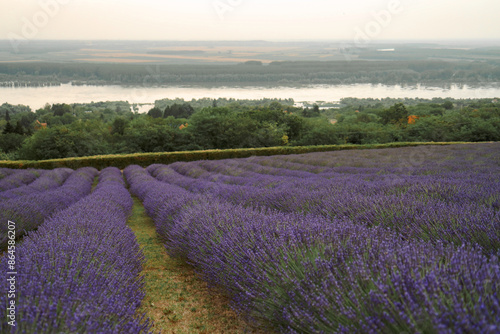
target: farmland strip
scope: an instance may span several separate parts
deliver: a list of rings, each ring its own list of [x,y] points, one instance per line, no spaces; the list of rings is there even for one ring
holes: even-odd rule
[[[182,261],[168,256],[156,233],[154,224],[150,218],[146,216],[143,205],[138,198],[134,196],[134,205],[131,217],[128,221],[128,225],[136,235],[139,244],[146,257],[146,261],[143,271],[145,279],[145,288],[146,296],[139,311],[146,313],[148,317],[154,321],[154,330],[160,330],[164,333],[241,333],[249,333],[248,327],[227,305],[227,301],[221,296],[208,291],[206,283],[197,278],[193,269]]]

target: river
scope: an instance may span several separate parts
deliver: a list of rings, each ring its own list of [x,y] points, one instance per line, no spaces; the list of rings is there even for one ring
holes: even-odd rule
[[[336,102],[345,97],[372,98],[432,98],[436,97],[461,99],[478,98],[489,98],[500,97],[500,84],[492,84],[476,87],[465,85],[450,85],[446,87],[434,87],[419,85],[407,86],[374,84],[328,85],[313,85],[302,87],[220,87],[211,88],[196,86],[157,87],[129,87],[116,85],[102,86],[74,86],[70,84],[64,84],[59,86],[41,87],[0,87],[0,105],[6,102],[14,105],[21,104],[29,106],[33,110],[41,108],[47,103],[82,103],[106,101],[127,101],[138,104],[144,104],[140,109],[141,113],[150,109],[154,101],[165,98],[182,98],[187,101],[206,97],[211,98],[257,99],[266,98],[293,98],[295,102],[313,102],[317,101]]]

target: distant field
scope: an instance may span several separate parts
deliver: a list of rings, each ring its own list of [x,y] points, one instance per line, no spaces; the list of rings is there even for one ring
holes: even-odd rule
[[[96,58],[76,59],[74,60],[79,61],[111,62],[125,63],[128,62],[149,62],[167,59],[172,59],[195,60],[204,61],[208,63],[213,62],[222,62],[226,63],[235,62],[244,62],[256,59],[254,58],[241,58],[238,56],[244,56],[261,55],[252,53],[240,54],[234,54],[232,58],[226,54],[222,55],[218,54],[208,54],[205,56],[179,55],[154,54],[134,53],[125,53],[109,52],[107,53],[91,53],[87,56],[95,57]],[[259,59],[264,63],[269,63],[273,60],[267,60]],[[154,57],[155,60],[146,60]],[[131,58],[138,58],[136,59],[129,59]]]
[[[81,85],[143,85],[147,82],[156,85],[204,85],[209,86],[234,85],[270,85],[274,86],[287,85],[296,86],[316,84],[334,85],[363,83],[392,85],[415,84],[428,85],[457,84],[486,85],[500,82],[500,48],[496,45],[463,45],[452,42],[448,44],[390,43],[365,45],[361,47],[355,43],[331,42],[286,42],[240,41],[213,42],[133,41],[33,41],[21,45],[15,53],[7,41],[0,41],[0,84],[4,83],[19,86],[40,86],[72,82]],[[155,80],[144,80],[153,75]]]
[[[130,41],[95,41],[91,42],[77,41],[32,41],[20,45],[18,52],[13,52],[12,48],[8,41],[0,41],[0,61],[46,61],[65,62],[69,61],[86,62],[111,62],[115,57],[117,63],[141,61],[148,64],[153,58],[156,63],[165,64],[196,64],[203,63],[228,64],[253,60],[259,60],[267,63],[273,61],[292,61],[347,60],[425,60],[438,59],[448,61],[466,60],[491,61],[500,61],[500,49],[498,45],[476,43],[472,45],[467,43],[453,42],[438,44],[396,43],[373,44],[360,46],[351,41],[337,42],[277,42],[255,41],[199,42],[150,41],[146,42]]]
[[[153,60],[146,60],[136,59],[116,58],[88,58],[86,59],[76,59],[76,60],[85,62],[89,62],[110,63],[115,63],[124,64],[131,63],[129,64],[136,63],[145,63],[156,62]]]

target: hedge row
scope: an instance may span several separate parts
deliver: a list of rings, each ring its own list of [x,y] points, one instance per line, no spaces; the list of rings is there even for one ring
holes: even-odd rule
[[[64,167],[75,169],[86,167],[93,167],[100,170],[112,166],[117,167],[122,169],[133,164],[145,167],[154,164],[168,164],[180,161],[215,160],[237,158],[244,158],[254,156],[263,156],[296,154],[342,150],[355,149],[365,149],[392,148],[425,145],[438,145],[465,144],[465,142],[398,142],[389,144],[343,145],[296,146],[254,148],[217,150],[189,151],[179,152],[143,153],[116,155],[105,155],[34,161],[23,160],[11,161],[0,161],[0,167],[23,169],[21,168],[52,169]]]

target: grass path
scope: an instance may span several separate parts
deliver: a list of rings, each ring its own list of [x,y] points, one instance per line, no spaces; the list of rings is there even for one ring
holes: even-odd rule
[[[228,303],[223,297],[209,292],[206,283],[197,278],[192,268],[181,261],[169,257],[157,236],[153,222],[146,214],[141,201],[134,196],[134,205],[132,215],[127,224],[134,232],[147,260],[144,269],[146,296],[139,311],[146,314],[155,323],[154,330],[164,333],[200,333],[204,334],[221,333],[256,333],[228,307]]]

